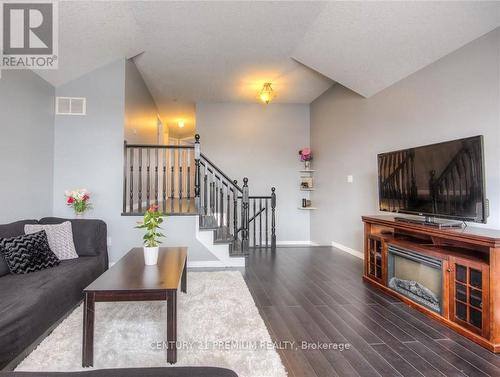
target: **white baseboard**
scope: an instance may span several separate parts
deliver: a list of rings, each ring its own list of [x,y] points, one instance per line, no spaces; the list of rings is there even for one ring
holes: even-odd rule
[[[361,259],[364,259],[364,253],[361,252],[348,247],[339,243],[332,241],[331,244],[333,247],[350,254]]]
[[[301,240],[299,241],[277,241],[276,244],[278,246],[318,246],[318,244],[309,240]]]

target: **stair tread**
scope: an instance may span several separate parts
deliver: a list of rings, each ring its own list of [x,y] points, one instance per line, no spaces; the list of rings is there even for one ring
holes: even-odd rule
[[[200,229],[205,230],[214,230],[219,228],[218,222],[217,221],[215,217],[211,215],[201,215],[199,220],[200,222]]]
[[[229,227],[224,226],[219,228],[214,231],[214,243],[219,244],[223,243],[227,243],[228,244],[233,242],[234,238]]]
[[[242,240],[238,238],[237,240],[233,241],[230,245],[230,257],[243,257],[248,255],[248,252],[244,252],[243,249],[242,244]]]

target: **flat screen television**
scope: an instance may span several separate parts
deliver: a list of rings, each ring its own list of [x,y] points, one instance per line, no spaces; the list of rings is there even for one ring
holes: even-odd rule
[[[386,211],[424,216],[428,218],[442,218],[485,223],[487,218],[487,204],[485,192],[483,136],[477,136],[386,153],[378,154],[379,207],[381,211]]]

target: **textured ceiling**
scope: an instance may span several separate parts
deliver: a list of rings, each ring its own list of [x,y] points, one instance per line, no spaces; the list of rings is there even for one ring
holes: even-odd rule
[[[182,2],[138,1],[61,1],[59,13],[59,69],[55,71],[37,71],[43,78],[57,86],[119,58],[132,57],[157,103],[163,121],[169,125],[181,118],[187,120],[187,127],[194,118],[194,102],[201,101],[255,102],[263,82],[271,81],[277,95],[274,102],[289,103],[309,103],[337,81],[364,96],[370,96],[494,28],[499,25],[498,2],[426,2],[422,3],[374,2]]]
[[[371,96],[477,38],[482,35],[500,26],[500,2],[492,1],[444,2],[331,2],[326,5],[295,50],[292,55],[297,60],[358,93],[366,97]]]

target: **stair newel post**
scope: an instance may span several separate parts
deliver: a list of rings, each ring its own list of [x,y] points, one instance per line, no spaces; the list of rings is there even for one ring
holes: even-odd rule
[[[243,233],[242,246],[243,252],[248,252],[249,248],[249,197],[248,178],[245,177],[243,180],[244,184],[243,186],[242,205],[242,213]]]
[[[199,134],[196,134],[195,137],[194,153],[195,163],[195,207],[199,214],[200,212],[201,214],[200,191],[200,159],[201,155],[200,136]]]
[[[233,235],[237,240],[238,236],[238,195],[236,187],[237,183],[237,180],[234,180],[233,182],[235,186],[233,189]]]
[[[271,248],[274,249],[276,248],[276,194],[275,190],[276,191],[275,187],[272,187],[271,192],[272,190],[271,199]]]

